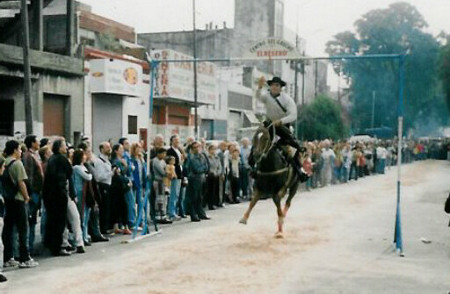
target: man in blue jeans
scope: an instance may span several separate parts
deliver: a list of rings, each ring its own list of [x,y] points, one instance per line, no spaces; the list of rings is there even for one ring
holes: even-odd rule
[[[170,194],[168,206],[168,211],[169,217],[172,221],[182,219],[176,213],[176,205],[178,201],[180,193],[181,187],[181,181],[183,178],[182,157],[180,149],[181,147],[180,143],[180,139],[178,135],[173,135],[170,139],[170,147],[167,151],[167,156],[173,156],[175,159],[175,166],[176,178],[171,179]]]
[[[127,205],[128,219],[128,225],[130,229],[134,228],[136,220],[136,197],[134,193],[133,194],[133,189],[130,189],[126,192],[125,197]],[[128,139],[124,137],[119,139],[118,143],[123,146],[124,151],[123,154],[123,158],[126,162],[128,167],[126,175],[130,181],[134,177],[132,176],[134,169],[133,171],[134,166],[131,162],[130,149],[130,144]]]
[[[44,173],[41,164],[41,159],[38,153],[40,144],[35,135],[28,135],[24,140],[27,150],[23,155],[22,159],[28,179],[25,182],[27,186],[27,191],[31,198],[28,204],[29,222],[29,251],[33,253],[35,237],[35,229],[37,222],[37,214],[40,207]]]
[[[7,194],[5,182],[3,182],[5,205],[4,230],[2,236],[4,247],[4,265],[8,267],[19,265],[20,268],[26,268],[35,267],[39,264],[30,257],[28,245],[28,216],[26,206],[30,199],[27,190],[25,182],[27,176],[23,165],[20,159],[22,154],[19,142],[15,140],[11,140],[5,143],[4,153],[7,157],[4,164],[12,183],[16,188],[12,194],[10,188]],[[19,236],[19,248],[20,258],[18,262],[14,260],[13,251],[13,229],[15,225]]]

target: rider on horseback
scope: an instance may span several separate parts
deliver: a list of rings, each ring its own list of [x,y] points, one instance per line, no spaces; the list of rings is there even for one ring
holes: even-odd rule
[[[300,177],[304,176],[304,172],[302,171],[298,156],[299,152],[304,152],[304,148],[300,146],[296,139],[294,137],[289,128],[291,123],[297,119],[297,106],[293,99],[287,94],[280,90],[287,84],[278,77],[273,77],[272,80],[266,81],[270,88],[268,92],[264,94],[261,94],[261,90],[265,82],[265,78],[261,77],[258,82],[258,88],[256,92],[256,98],[265,104],[267,112],[266,114],[267,120],[263,122],[265,127],[275,127],[275,134],[280,137],[279,144],[291,146],[296,149],[295,155],[291,154],[287,157],[288,161],[292,164]],[[249,163],[253,166],[252,159],[250,154]]]

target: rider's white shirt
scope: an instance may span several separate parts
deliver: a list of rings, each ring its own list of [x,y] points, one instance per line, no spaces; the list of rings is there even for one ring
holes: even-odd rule
[[[257,89],[255,97],[265,104],[267,112],[266,114],[269,119],[273,121],[277,120],[281,120],[282,124],[285,124],[293,122],[297,119],[297,109],[296,105],[294,101],[290,96],[283,92],[276,98],[272,97],[269,91],[261,95],[261,89]],[[285,113],[276,101],[277,98],[280,103],[287,111]]]

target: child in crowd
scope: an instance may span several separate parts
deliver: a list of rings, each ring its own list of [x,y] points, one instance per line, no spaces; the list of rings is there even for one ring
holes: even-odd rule
[[[170,188],[172,179],[176,177],[175,166],[175,162],[176,160],[174,156],[167,156],[165,160],[166,161],[166,165],[165,169],[166,175],[163,179],[165,190],[165,194],[168,195],[170,194]]]

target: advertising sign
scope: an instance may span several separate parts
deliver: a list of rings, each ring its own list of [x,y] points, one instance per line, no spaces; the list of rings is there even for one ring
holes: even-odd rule
[[[113,59],[95,59],[90,61],[90,89],[91,93],[108,93],[129,96],[140,96],[140,88],[142,85],[142,67],[137,64],[121,60]]]
[[[243,58],[254,59],[258,59],[265,60],[270,59],[274,60],[279,59],[296,59],[301,57],[301,55],[294,46],[287,41],[282,39],[273,37],[271,37],[258,41],[248,48],[244,53]]]
[[[193,70],[194,64],[191,56],[171,50],[158,50],[153,52],[152,58],[162,61],[157,68],[156,77],[156,84],[154,90],[154,94],[155,98],[171,98],[194,103],[194,74]],[[207,62],[197,62],[197,100],[199,104],[215,104],[218,91],[216,76],[216,67],[213,63]],[[163,60],[191,60],[184,62],[168,62]]]

